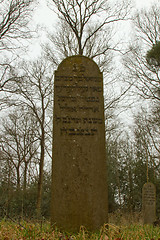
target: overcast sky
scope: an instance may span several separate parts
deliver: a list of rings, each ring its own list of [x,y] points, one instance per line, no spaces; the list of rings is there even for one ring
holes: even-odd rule
[[[41,24],[45,24],[44,25],[49,27],[49,29],[54,21],[54,12],[49,9],[47,5],[47,1],[41,0],[39,0],[40,4],[40,5],[37,10],[35,16],[35,20]],[[157,0],[132,0],[135,1],[135,7],[138,8],[144,8],[148,7]],[[53,1],[51,0],[50,0],[51,2]]]
[[[155,2],[155,0],[135,0],[136,4],[137,9],[138,8],[151,6],[150,5]]]

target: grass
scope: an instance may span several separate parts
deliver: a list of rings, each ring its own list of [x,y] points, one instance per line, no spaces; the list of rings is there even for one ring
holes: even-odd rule
[[[97,233],[93,233],[88,231],[83,227],[81,227],[79,232],[76,234],[67,233],[61,232],[57,229],[53,230],[50,226],[49,222],[37,223],[39,222],[31,222],[21,221],[21,223],[16,223],[9,220],[4,219],[0,221],[0,240],[57,240],[123,240],[138,240],[142,239],[151,240],[160,240],[160,228],[147,225],[143,226],[143,225],[138,224],[118,226],[111,224],[107,224],[102,227]]]

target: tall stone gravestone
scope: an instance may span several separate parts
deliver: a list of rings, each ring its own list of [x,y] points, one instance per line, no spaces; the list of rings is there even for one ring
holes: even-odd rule
[[[97,229],[107,221],[108,209],[107,183],[106,174],[105,137],[104,112],[103,85],[103,76],[95,62],[87,57],[81,56],[73,56],[67,58],[59,65],[58,69],[55,73],[54,94],[54,109],[53,132],[53,167],[52,198],[51,205],[52,203],[51,223],[56,225],[61,228],[68,231],[78,231],[81,225],[86,227],[91,230]]]
[[[149,183],[145,183],[142,190],[142,200],[143,216],[143,220],[144,224],[153,224],[153,223],[156,219],[156,191],[155,187],[153,183],[147,182]]]

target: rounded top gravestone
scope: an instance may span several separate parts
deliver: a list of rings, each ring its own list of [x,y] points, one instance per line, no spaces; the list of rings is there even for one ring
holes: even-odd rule
[[[75,56],[68,57],[61,62],[58,67],[57,71],[61,71],[68,75],[78,72],[80,73],[78,74],[84,74],[85,72],[86,76],[88,71],[88,74],[94,76],[101,73],[97,64],[91,59],[87,57],[79,55],[75,55]]]
[[[144,224],[153,224],[153,223],[156,219],[156,189],[154,184],[150,182],[143,184],[142,195],[142,199],[143,215],[143,220]]]
[[[54,107],[53,130],[53,137],[52,182],[52,205],[51,222],[64,230],[71,231],[78,231],[81,225],[86,227],[91,230],[96,230],[106,222],[108,217],[108,205],[106,167],[105,142],[104,108],[103,89],[103,77],[96,63],[92,60],[83,56],[71,56],[62,61],[55,73],[54,92]]]

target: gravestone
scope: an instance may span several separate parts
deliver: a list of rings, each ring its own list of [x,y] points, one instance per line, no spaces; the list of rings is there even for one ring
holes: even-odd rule
[[[148,182],[143,185],[142,194],[142,202],[143,216],[143,220],[144,224],[153,224],[153,223],[156,219],[156,191],[155,187],[153,183]]]
[[[53,139],[52,184],[51,217],[51,223],[66,231],[78,231],[81,225],[90,230],[95,230],[108,221],[108,205],[106,167],[105,140],[104,110],[103,87],[103,77],[96,63],[92,60],[83,56],[71,56],[62,61],[55,73],[54,92],[54,108],[53,131]]]

